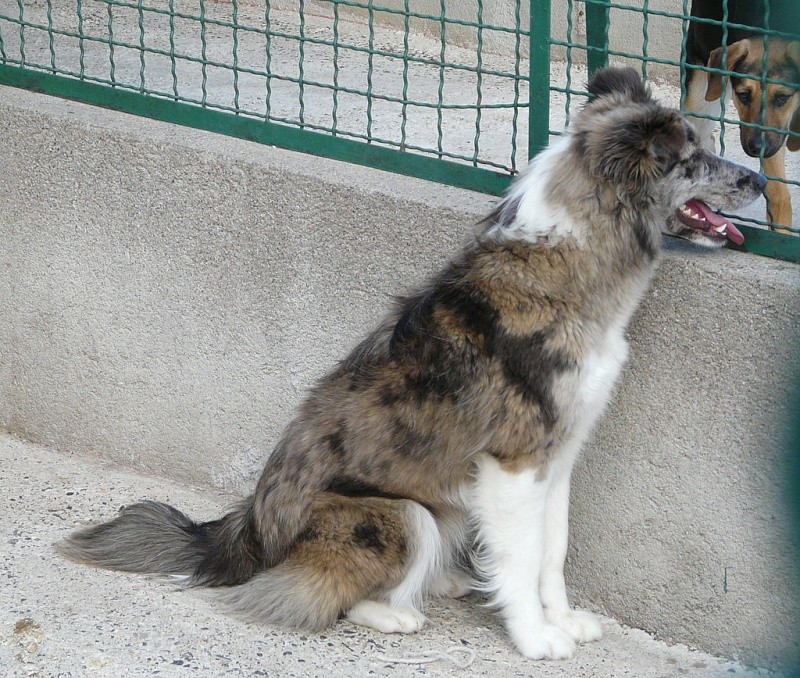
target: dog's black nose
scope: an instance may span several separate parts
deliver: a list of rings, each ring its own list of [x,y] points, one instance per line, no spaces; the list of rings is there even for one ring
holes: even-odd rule
[[[757,158],[761,157],[762,153],[764,158],[768,158],[776,154],[783,144],[783,138],[767,138],[762,142],[760,137],[753,136],[742,143],[744,151],[751,157]]]
[[[759,136],[753,135],[748,139],[744,145],[744,149],[747,154],[752,157],[759,157],[762,146],[761,140]]]
[[[740,189],[745,189],[751,187],[756,187],[762,194],[767,184],[767,177],[758,172],[747,170],[745,174],[738,179],[737,186]]]

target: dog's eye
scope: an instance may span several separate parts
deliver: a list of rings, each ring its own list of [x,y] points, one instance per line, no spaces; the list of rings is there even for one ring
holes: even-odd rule
[[[736,96],[741,102],[741,103],[746,105],[750,104],[752,100],[752,96],[750,90],[741,90],[736,92]]]
[[[776,94],[773,98],[773,106],[777,107],[781,107],[785,105],[789,100],[793,94],[783,92]]]

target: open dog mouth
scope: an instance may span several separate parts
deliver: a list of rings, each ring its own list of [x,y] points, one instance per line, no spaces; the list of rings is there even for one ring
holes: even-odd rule
[[[736,244],[742,244],[745,239],[741,232],[736,228],[732,222],[725,217],[716,213],[705,203],[698,199],[691,199],[676,211],[676,217],[685,225],[700,231],[705,235],[712,238],[726,238]]]

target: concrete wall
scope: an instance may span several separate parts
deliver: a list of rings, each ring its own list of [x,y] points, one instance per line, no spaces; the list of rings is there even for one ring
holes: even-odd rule
[[[387,306],[391,295],[411,288],[455,250],[490,204],[485,196],[272,149],[0,87],[0,306],[0,428],[75,455],[89,454],[196,484],[246,490],[306,388],[369,329]],[[615,401],[579,466],[575,482],[569,576],[575,600],[665,638],[758,664],[778,665],[800,657],[796,631],[800,622],[796,586],[800,574],[791,554],[780,496],[786,480],[780,458],[800,316],[798,267],[732,252],[706,254],[673,247],[631,329],[632,358]]]
[[[793,395],[800,352],[800,268],[731,252],[709,257],[686,246],[675,250],[661,268],[653,293],[646,299],[631,328],[631,358],[616,399],[579,468],[573,504],[574,515],[571,560],[574,585],[581,601],[610,610],[627,624],[655,632],[666,640],[696,643],[716,653],[751,661],[793,656],[792,666],[800,666],[798,647],[798,555],[783,499],[798,488],[787,487],[787,430],[790,420],[797,426],[798,407]]]

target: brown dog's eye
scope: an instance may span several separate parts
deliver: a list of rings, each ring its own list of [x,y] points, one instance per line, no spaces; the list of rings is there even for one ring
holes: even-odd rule
[[[773,106],[777,107],[781,107],[785,105],[789,100],[791,98],[792,94],[784,92],[775,95],[773,99]]]
[[[741,91],[736,91],[736,95],[740,102],[745,105],[749,105],[752,100],[752,96],[750,90],[739,90]]]

